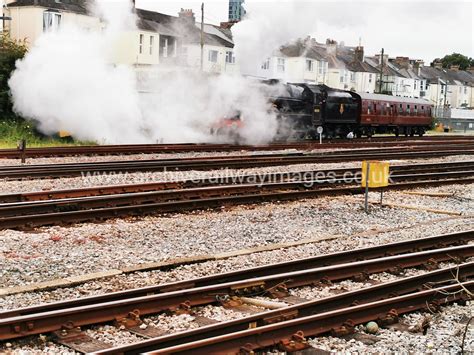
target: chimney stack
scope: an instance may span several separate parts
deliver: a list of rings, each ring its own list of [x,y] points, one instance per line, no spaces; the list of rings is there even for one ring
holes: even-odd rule
[[[355,49],[354,56],[355,61],[358,61],[363,62],[364,60],[364,47],[362,46],[357,46]]]
[[[193,25],[196,23],[196,19],[192,9],[185,9],[181,8],[181,10],[178,15],[180,19],[188,23]]]
[[[409,67],[409,58],[407,57],[396,57],[395,59],[395,63],[399,66],[405,69],[408,69]]]
[[[442,69],[443,67],[442,62],[439,60],[434,60],[431,64],[434,68],[438,69]]]

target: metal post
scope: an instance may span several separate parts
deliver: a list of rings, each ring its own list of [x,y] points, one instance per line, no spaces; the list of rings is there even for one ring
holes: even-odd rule
[[[384,193],[383,189],[381,189],[380,198],[380,204],[382,207],[383,203],[383,191]]]
[[[382,93],[383,77],[384,59],[384,48],[382,48],[381,55],[381,65],[380,76],[379,87],[379,91],[380,95]]]
[[[322,144],[322,133],[320,133],[319,136],[320,140],[320,144]]]
[[[18,149],[20,152],[21,163],[24,164],[26,161],[26,139],[23,139],[18,142]]]
[[[366,182],[365,191],[365,211],[367,214],[369,213],[368,208],[368,204],[369,186],[369,180],[370,166],[370,162],[367,162],[366,175],[365,184]]]
[[[201,10],[202,14],[201,19],[201,37],[200,41],[201,49],[201,55],[200,68],[202,72],[203,70],[204,64],[204,3],[202,3]]]

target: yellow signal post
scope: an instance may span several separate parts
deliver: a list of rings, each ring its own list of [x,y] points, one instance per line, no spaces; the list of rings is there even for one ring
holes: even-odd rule
[[[371,161],[364,161],[362,164],[362,183],[361,181],[362,188],[365,188],[365,210],[368,214],[368,196],[369,188],[381,188],[389,186],[389,162]],[[383,189],[381,189],[381,195],[380,204],[382,204],[383,198]]]

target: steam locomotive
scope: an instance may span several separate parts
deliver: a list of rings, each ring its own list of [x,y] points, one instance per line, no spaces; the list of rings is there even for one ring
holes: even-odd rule
[[[325,137],[345,137],[350,134],[360,137],[365,136],[370,137],[377,133],[391,133],[397,135],[413,136],[416,134],[421,136],[432,127],[432,105],[426,100],[377,94],[357,93],[330,88],[325,85],[293,84],[284,84],[284,93],[270,99],[277,111],[280,139],[287,135],[315,138],[319,127]]]

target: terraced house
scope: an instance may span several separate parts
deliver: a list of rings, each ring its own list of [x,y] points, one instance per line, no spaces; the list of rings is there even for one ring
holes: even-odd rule
[[[111,44],[110,64],[123,64],[132,65],[140,71],[152,70],[154,66],[167,65],[195,68],[201,68],[200,29],[201,24],[196,22],[194,15],[191,10],[183,10],[176,16],[171,16],[155,12],[138,9],[134,9],[136,16],[136,28],[132,30],[122,31],[116,42]],[[102,31],[107,25],[105,21],[91,11],[89,0],[9,0],[4,11],[6,16],[11,17],[11,21],[5,21],[4,30],[9,32],[12,38],[19,40],[25,40],[29,46],[33,46],[37,39],[44,33],[50,31],[56,31],[65,25],[74,25],[79,28],[88,31]],[[235,72],[238,68],[233,51],[234,47],[230,30],[221,28],[213,25],[204,24],[204,42],[203,71],[219,73],[228,72]]]

